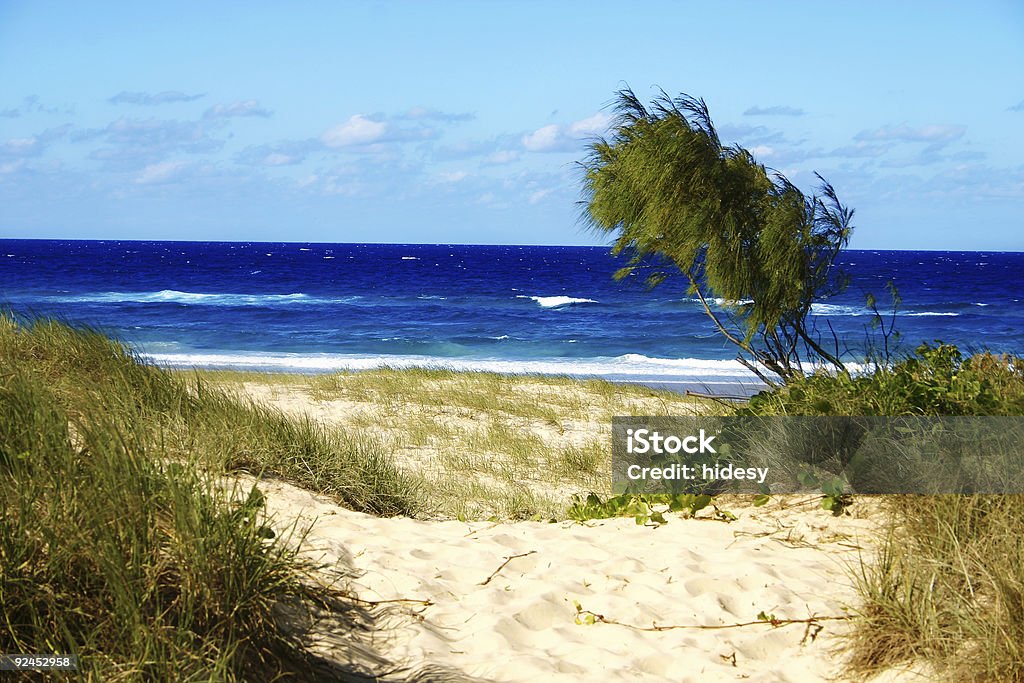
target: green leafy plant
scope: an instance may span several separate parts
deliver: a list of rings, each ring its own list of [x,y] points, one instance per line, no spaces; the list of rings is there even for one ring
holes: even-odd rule
[[[821,508],[829,511],[835,516],[840,516],[853,502],[853,496],[845,492],[848,484],[843,477],[837,477],[833,476],[823,477],[807,469],[798,474],[798,479],[802,485],[812,487],[819,487],[822,492]]]
[[[570,519],[580,522],[617,517],[633,517],[638,525],[652,525],[659,526],[668,522],[663,512],[681,512],[692,518],[700,511],[710,506],[715,510],[714,518],[724,521],[732,521],[736,519],[735,515],[714,505],[712,496],[705,494],[678,493],[674,494],[650,494],[624,493],[602,500],[596,493],[591,493],[586,496],[574,495],[567,514]],[[654,507],[667,508],[667,510],[659,510]]]

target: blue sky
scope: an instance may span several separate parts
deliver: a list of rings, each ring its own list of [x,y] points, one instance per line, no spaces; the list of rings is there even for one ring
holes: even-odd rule
[[[612,94],[626,83],[647,99],[659,88],[704,97],[724,140],[742,144],[808,191],[816,169],[856,211],[854,248],[1024,249],[1024,2],[779,3],[595,2],[56,3],[0,1],[0,236],[115,239],[203,239],[356,242],[598,244],[602,240],[579,227],[579,170],[588,137],[603,131]]]

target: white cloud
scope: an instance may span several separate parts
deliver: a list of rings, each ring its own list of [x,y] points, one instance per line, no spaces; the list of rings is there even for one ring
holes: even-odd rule
[[[51,144],[64,137],[71,128],[70,123],[54,128],[50,128],[28,138],[12,138],[0,143],[0,158],[7,157],[25,157],[39,155]]]
[[[770,157],[775,154],[775,150],[771,146],[767,145],[757,145],[750,148],[749,151],[756,157]]]
[[[587,137],[601,134],[605,132],[612,120],[611,116],[603,112],[598,113],[570,124],[568,132],[573,137]]]
[[[150,106],[180,102],[189,102],[202,98],[204,94],[187,94],[177,91],[166,91],[154,94],[143,92],[134,92],[122,91],[107,100],[113,104],[128,104]]]
[[[332,127],[322,135],[321,139],[323,143],[329,147],[336,148],[370,144],[380,140],[387,134],[387,126],[384,122],[372,120],[361,114],[352,116],[345,122]]]
[[[36,113],[55,114],[70,114],[74,113],[72,108],[68,106],[60,107],[49,106],[42,104],[38,96],[33,95],[24,98],[20,106],[12,108],[7,108],[0,111],[0,117],[7,118],[16,118],[26,114]]]
[[[887,151],[887,147],[883,145],[872,144],[861,141],[852,145],[848,145],[836,148],[827,154],[821,154],[818,156],[831,156],[852,158],[875,157],[881,156]]]
[[[219,127],[215,122],[120,118],[101,129],[86,129],[73,132],[71,138],[73,142],[81,142],[100,139],[108,145],[95,149],[88,154],[90,158],[111,164],[138,168],[147,163],[156,163],[175,153],[203,154],[215,152],[222,148],[225,140],[211,137],[210,131]]]
[[[446,112],[426,107],[413,107],[396,118],[408,120],[433,120],[452,123],[473,120],[476,115],[469,113],[458,113]]]
[[[574,122],[566,126],[555,124],[549,124],[523,136],[521,141],[525,150],[533,152],[557,152],[574,151],[578,149],[582,140],[604,132],[612,119],[609,115],[600,112],[591,116]]]
[[[558,146],[561,138],[561,130],[559,126],[554,124],[549,124],[531,133],[524,135],[522,139],[523,146],[529,151],[539,152],[550,151]]]
[[[803,109],[782,105],[777,105],[768,107],[752,106],[743,112],[743,116],[801,116],[805,113]]]
[[[544,189],[533,192],[528,199],[528,203],[532,205],[540,202],[554,190],[551,189]]]
[[[9,139],[0,145],[0,154],[7,156],[26,156],[35,153],[38,147],[38,141],[36,137],[30,138],[19,138]]]
[[[281,166],[301,163],[310,153],[322,149],[322,143],[313,139],[307,140],[284,140],[268,144],[247,147],[235,156],[235,161],[243,165],[260,166]]]
[[[301,158],[296,156],[274,152],[273,152],[266,155],[263,160],[263,165],[270,166],[281,166],[295,164],[301,162]]]
[[[723,141],[730,140],[735,140],[745,145],[767,144],[774,143],[787,143],[785,137],[781,131],[774,131],[763,125],[754,126],[746,124],[733,125],[725,123],[717,127],[719,135]]]
[[[180,161],[173,162],[169,161],[151,164],[145,167],[135,179],[134,183],[145,185],[163,183],[172,180],[177,176],[189,165],[188,162]]]

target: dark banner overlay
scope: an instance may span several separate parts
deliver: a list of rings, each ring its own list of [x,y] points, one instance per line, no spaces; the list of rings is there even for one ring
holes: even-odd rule
[[[755,417],[690,416],[686,417],[613,417],[612,482],[614,493],[799,493],[826,490],[869,494],[1024,493],[1024,417],[807,417],[789,416]]]

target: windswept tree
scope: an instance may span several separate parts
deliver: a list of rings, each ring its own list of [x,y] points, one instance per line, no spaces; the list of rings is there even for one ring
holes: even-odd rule
[[[813,302],[837,294],[846,286],[846,279],[835,271],[835,258],[850,238],[853,212],[840,203],[833,189],[821,176],[819,194],[807,197],[780,173],[764,168],[744,147],[722,145],[704,101],[684,94],[672,99],[664,92],[647,107],[628,88],[617,93],[615,120],[608,137],[591,143],[584,167],[584,220],[597,230],[615,235],[613,254],[629,256],[628,264],[614,275],[618,279],[643,270],[651,287],[680,272],[718,331],[738,348],[738,359],[770,385],[799,376],[804,362],[830,364],[845,373],[835,338],[826,345],[808,318]]]

